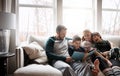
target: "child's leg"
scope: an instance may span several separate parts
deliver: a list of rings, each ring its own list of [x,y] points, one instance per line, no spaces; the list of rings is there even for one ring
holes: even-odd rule
[[[99,72],[100,71],[99,66],[100,63],[98,59],[97,58],[94,62],[94,69],[92,69],[92,72],[94,76],[97,76]]]
[[[95,55],[100,57],[104,59],[108,64],[110,66],[112,66],[112,63],[106,58],[99,53],[100,52],[95,51]]]
[[[115,76],[113,71],[111,67],[108,66],[106,61],[102,58],[101,57],[97,57],[97,59],[98,59],[100,63],[99,67],[102,72],[103,72],[105,76]]]
[[[98,59],[100,63],[99,67],[101,71],[102,71],[107,68],[109,68],[109,66],[106,61],[102,58],[98,56],[98,57],[95,58]]]

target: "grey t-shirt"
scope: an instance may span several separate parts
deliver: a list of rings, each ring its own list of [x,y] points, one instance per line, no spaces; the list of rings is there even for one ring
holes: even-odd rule
[[[69,56],[68,49],[68,40],[65,39],[65,38],[62,40],[55,40],[54,47],[54,53],[60,56],[65,56],[65,57]]]

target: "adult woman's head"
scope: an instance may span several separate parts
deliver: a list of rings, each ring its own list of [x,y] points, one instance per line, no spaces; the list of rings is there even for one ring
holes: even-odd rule
[[[92,35],[92,41],[95,43],[103,41],[102,40],[102,39],[101,35],[97,32],[93,32]]]
[[[64,38],[66,35],[67,30],[66,32],[67,28],[66,27],[62,25],[58,25],[56,28],[57,38],[60,39],[64,39]]]
[[[91,34],[90,30],[87,29],[83,31],[83,34],[82,41],[90,41],[91,43]]]

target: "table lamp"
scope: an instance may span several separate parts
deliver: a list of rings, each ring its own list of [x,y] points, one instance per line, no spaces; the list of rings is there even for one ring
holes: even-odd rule
[[[15,14],[11,13],[4,12],[0,12],[0,54],[4,54],[8,53],[9,49],[10,37],[10,31],[13,29],[15,29]]]

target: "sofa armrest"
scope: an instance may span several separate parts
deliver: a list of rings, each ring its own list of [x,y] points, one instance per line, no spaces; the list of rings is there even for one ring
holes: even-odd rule
[[[17,47],[15,52],[16,54],[16,67],[19,68],[24,66],[24,55],[23,48],[21,47]]]

